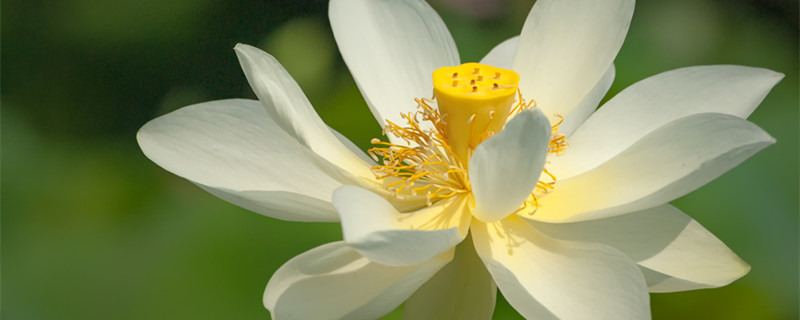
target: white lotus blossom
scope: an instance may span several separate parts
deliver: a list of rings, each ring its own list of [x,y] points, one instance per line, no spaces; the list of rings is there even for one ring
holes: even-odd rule
[[[344,240],[317,247],[288,261],[269,280],[263,302],[276,319],[365,319],[381,317],[405,302],[405,319],[446,319],[491,318],[497,288],[525,318],[608,319],[649,319],[649,292],[669,292],[723,286],[749,272],[749,266],[697,222],[668,204],[728,171],[775,140],[746,119],[783,75],[766,69],[725,65],[683,68],[659,74],[632,85],[596,109],[615,77],[613,62],[627,32],[635,3],[631,0],[539,0],[532,9],[519,36],[499,44],[479,63],[461,64],[452,38],[438,15],[423,0],[331,0],[329,14],[336,42],[364,97],[390,141],[373,139],[374,148],[367,154],[324,124],[296,83],[272,56],[246,44],[234,48],[247,78],[259,100],[220,100],[189,106],[153,120],[140,129],[137,138],[144,153],[157,164],[227,201],[270,217],[295,221],[341,222]]]

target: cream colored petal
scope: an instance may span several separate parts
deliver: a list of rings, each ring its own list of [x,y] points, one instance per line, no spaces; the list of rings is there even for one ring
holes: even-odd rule
[[[531,222],[536,229],[551,237],[566,240],[602,243],[617,248],[650,272],[645,273],[651,292],[662,292],[679,291],[723,286],[743,276],[750,270],[750,266],[743,261],[722,242],[697,222],[673,206],[666,204],[654,208],[605,219],[570,223],[554,223]]]
[[[601,244],[553,239],[541,233],[515,215],[492,224],[486,224],[474,221],[471,228],[477,253],[483,261],[504,296],[515,309],[528,319],[650,319],[649,298],[645,281],[637,265],[621,252],[611,247]]]
[[[496,286],[492,278],[475,252],[471,237],[468,237],[456,247],[454,259],[421,287],[406,301],[403,313],[403,319],[414,320],[429,320],[451,319],[470,320],[491,319],[494,310],[496,298]]]
[[[545,163],[551,130],[549,122],[539,109],[531,109],[522,112],[506,124],[505,128],[479,145],[475,150],[469,162],[469,176],[475,201],[474,216],[480,220],[489,222],[499,220],[516,211],[530,195],[537,183]]]
[[[375,165],[374,160],[369,157],[365,152],[354,143],[345,136],[329,126],[329,129],[338,140],[355,155],[359,157],[363,162],[368,164],[371,166]]]
[[[414,111],[416,107],[415,98],[431,97],[432,93],[432,73],[436,68],[459,65],[459,56],[453,39],[439,16],[425,1],[417,0],[377,1],[363,0],[332,0],[329,4],[329,15],[334,36],[343,58],[378,122],[384,127],[386,120],[401,124],[405,123],[399,114]]]
[[[745,118],[757,107],[775,84],[783,78],[783,74],[766,69],[725,65],[701,66],[678,69],[659,74],[632,85],[615,96],[583,123],[577,131],[569,137],[570,144],[569,151],[553,159],[548,169],[562,180],[590,170],[604,163],[663,125],[689,115],[704,113],[723,113]]]
[[[522,29],[519,45],[512,68],[520,74],[520,89],[527,99],[534,99],[554,124],[556,114],[567,117],[596,85],[610,67],[620,48],[628,30],[634,7],[634,0],[612,0],[606,1],[584,0],[567,1],[559,0],[539,0],[533,7]]]
[[[559,133],[565,135],[569,138],[576,129],[594,113],[602,99],[604,98],[611,86],[615,77],[615,69],[613,63],[600,80],[595,86],[583,99],[580,103],[574,110],[564,117],[563,121],[558,127]]]
[[[338,217],[330,201],[333,191],[342,184],[332,177],[337,173],[317,165],[324,161],[279,127],[258,101],[235,99],[208,102],[186,107],[152,120],[138,131],[137,140],[145,155],[163,168],[200,186],[217,196],[235,204],[274,218],[296,221],[337,221]]]
[[[541,221],[561,222],[589,220],[613,216],[654,207],[673,200],[690,192],[723,174],[776,140],[755,125],[735,116],[709,113],[690,116],[676,120],[661,127],[602,165],[585,173],[556,183],[554,191],[538,200],[540,206],[534,215],[523,214],[522,216]]]
[[[515,53],[516,53],[519,42],[519,36],[515,36],[504,41],[499,44],[492,49],[480,62],[482,64],[490,65],[495,67],[507,69],[511,69]]]
[[[451,250],[421,265],[406,267],[393,267],[383,265],[370,261],[342,242],[334,242],[310,250],[292,259],[282,266],[272,277],[267,285],[263,300],[265,306],[275,320],[288,319],[373,319],[378,318],[392,311],[453,258]]]
[[[328,161],[342,168],[346,171],[364,179],[373,181],[374,177],[369,170],[371,162],[365,162],[345,146],[329,129],[318,115],[298,85],[274,57],[254,47],[242,44],[237,44],[235,49],[242,68],[253,90],[276,123],[293,137]]]
[[[333,203],[340,215],[345,242],[371,261],[392,266],[402,266],[415,265],[425,262],[450,249],[463,240],[467,233],[470,220],[470,216],[465,207],[466,197],[458,197],[442,200],[429,207],[411,213],[400,213],[384,198],[363,188],[352,186],[342,186],[333,194]]]

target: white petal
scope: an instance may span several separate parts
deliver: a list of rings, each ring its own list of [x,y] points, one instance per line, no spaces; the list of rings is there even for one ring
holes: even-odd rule
[[[373,179],[368,162],[365,162],[339,141],[315,111],[301,89],[275,58],[257,48],[242,44],[237,44],[235,49],[242,68],[252,88],[266,109],[277,124],[303,144],[330,162],[362,178]]]
[[[432,93],[432,73],[437,68],[459,64],[459,56],[452,37],[439,16],[425,1],[417,0],[379,1],[359,0],[332,0],[329,4],[329,15],[334,36],[342,56],[378,122],[384,127],[386,119],[399,124],[405,123],[399,114],[414,111],[416,107],[415,98],[430,97]]]
[[[465,210],[465,197],[452,198],[439,201],[433,205],[415,212],[401,214],[384,198],[374,193],[359,187],[345,185],[335,191],[333,197],[333,204],[341,216],[344,241],[371,261],[392,266],[404,266],[420,264],[450,249],[463,240],[467,233],[470,219],[470,215]]]
[[[456,247],[454,259],[421,287],[406,301],[403,313],[403,319],[415,320],[464,319],[491,319],[494,310],[496,298],[496,285],[476,253],[470,236]]]
[[[615,69],[613,63],[600,80],[590,92],[586,95],[578,106],[564,118],[563,122],[558,127],[559,133],[564,135],[570,137],[575,130],[594,113],[602,99],[604,98],[611,86],[615,77]]]
[[[140,129],[136,137],[145,155],[163,168],[196,184],[225,200],[265,215],[280,219],[298,221],[337,221],[338,217],[330,201],[333,191],[342,184],[331,177],[332,172],[317,165],[322,159],[299,143],[276,124],[258,101],[236,99],[215,101],[189,106],[152,120]]]
[[[661,127],[602,165],[588,172],[556,183],[554,191],[539,200],[540,206],[531,219],[543,221],[577,221],[595,219],[651,208],[673,200],[690,192],[716,178],[739,164],[763,148],[775,142],[773,138],[755,125],[735,116],[709,113],[690,116],[675,121]]]
[[[522,29],[520,42],[512,68],[520,74],[520,90],[524,97],[535,100],[552,122],[554,113],[566,117],[596,85],[611,65],[619,50],[628,30],[634,7],[634,0],[614,0],[606,1],[584,0],[571,1],[555,0],[539,0],[533,7]]]
[[[334,242],[315,248],[292,259],[282,266],[272,277],[267,285],[263,300],[265,307],[269,309],[274,319],[374,319],[382,316],[396,308],[427,280],[452,259],[452,252],[446,253],[421,265],[410,267],[391,267],[372,262],[362,256],[342,242]]]
[[[636,264],[622,253],[612,247],[593,243],[557,240],[543,235],[515,215],[494,224],[475,222],[471,228],[477,252],[496,282],[498,287],[512,306],[525,317],[531,319],[649,319],[649,297],[644,278]]]
[[[343,145],[351,151],[355,155],[359,157],[363,162],[368,164],[371,166],[375,165],[374,160],[369,157],[365,152],[354,143],[345,136],[329,126],[329,129],[332,133],[341,143]]]
[[[679,291],[723,286],[743,276],[749,271],[750,267],[717,238],[697,222],[671,205],[667,204],[654,208],[605,219],[559,224],[531,222],[536,229],[552,237],[565,240],[596,242],[615,247],[651,272],[646,273],[651,292]]]
[[[551,132],[550,123],[538,108],[524,111],[506,124],[505,128],[479,145],[475,150],[469,162],[469,175],[475,202],[473,213],[478,219],[488,222],[499,220],[517,210],[530,195],[536,185],[544,167]]]
[[[729,114],[745,118],[756,108],[775,84],[782,79],[783,75],[766,69],[737,66],[699,66],[668,71],[636,83],[615,96],[596,112],[570,137],[570,149],[561,157],[554,158],[548,169],[562,179],[577,175],[600,165],[635,143],[640,139],[665,124],[688,115],[713,112]]]
[[[520,37],[516,36],[503,41],[492,49],[480,62],[482,64],[490,65],[495,67],[507,69],[511,69],[515,53],[516,53]]]

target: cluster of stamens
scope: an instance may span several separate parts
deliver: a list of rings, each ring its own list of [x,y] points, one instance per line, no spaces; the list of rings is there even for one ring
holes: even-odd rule
[[[406,195],[415,196],[424,194],[429,205],[438,200],[469,192],[469,184],[467,174],[460,161],[454,154],[444,135],[446,128],[443,120],[437,111],[429,104],[434,102],[430,99],[419,99],[415,99],[418,105],[416,112],[402,114],[403,119],[407,122],[407,126],[401,126],[388,120],[384,130],[384,135],[390,134],[404,141],[404,145],[381,141],[377,139],[372,139],[372,144],[377,146],[367,150],[370,156],[382,165],[373,166],[372,170],[378,179],[387,180],[387,189],[394,192],[398,198],[402,198]],[[425,130],[421,126],[421,121],[431,124],[431,128]]]

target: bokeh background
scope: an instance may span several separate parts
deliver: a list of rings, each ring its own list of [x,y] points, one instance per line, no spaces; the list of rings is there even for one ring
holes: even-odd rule
[[[300,84],[325,121],[363,147],[380,133],[339,55],[327,21],[326,0],[237,1],[207,0],[69,0],[55,1],[33,0],[2,2],[2,281],[2,319],[264,319],[270,317],[261,304],[261,294],[270,275],[287,259],[318,245],[342,238],[338,225],[284,222],[251,213],[216,198],[149,162],[136,146],[135,132],[148,120],[185,105],[215,99],[253,96],[240,70],[232,48],[238,41],[258,46],[276,56]],[[617,76],[608,98],[640,79],[675,68],[709,64],[735,64],[764,67],[787,74],[750,119],[777,138],[778,142],[720,178],[673,203],[701,222],[753,266],[750,275],[722,289],[652,295],[652,308],[655,319],[797,319],[798,307],[798,1],[762,0],[651,0],[638,2],[628,37],[616,61]],[[456,39],[463,61],[476,61],[502,40],[517,34],[533,2],[529,0],[432,0]],[[516,319],[520,316],[500,297],[495,314],[496,319]],[[399,319],[399,309],[387,318]]]

